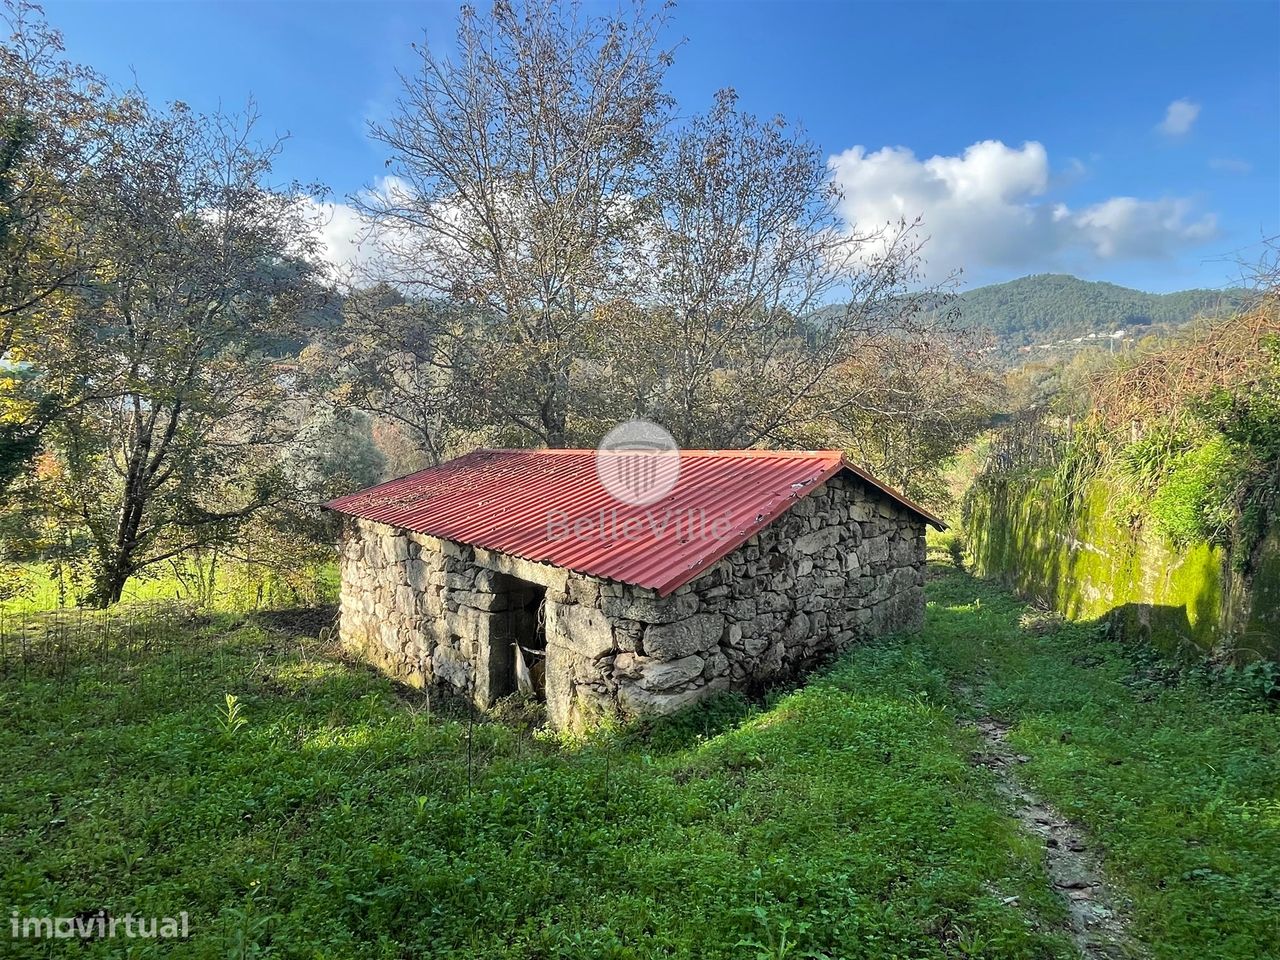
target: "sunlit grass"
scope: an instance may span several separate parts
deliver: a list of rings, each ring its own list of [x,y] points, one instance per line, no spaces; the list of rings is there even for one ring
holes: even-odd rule
[[[62,680],[42,675],[0,681],[0,809],[0,906],[58,916],[105,905],[114,912],[191,913],[192,940],[177,945],[130,943],[136,957],[775,957],[785,936],[792,957],[1068,957],[1063,908],[1043,877],[1040,848],[1010,818],[987,770],[970,763],[977,736],[956,721],[990,709],[1010,723],[1030,781],[1102,842],[1116,880],[1134,900],[1138,933],[1156,956],[1260,957],[1274,934],[1280,730],[1274,716],[1200,678],[1153,671],[1130,649],[1089,627],[1060,624],[1032,635],[1018,626],[1022,604],[993,588],[952,572],[931,581],[928,626],[921,635],[860,646],[802,687],[757,704],[729,695],[678,717],[575,742],[491,722],[468,723],[458,704],[402,689],[330,649],[224,615],[198,626],[200,642],[140,655],[125,674],[90,664]],[[237,695],[246,723],[231,733],[218,720],[227,693]],[[117,944],[88,944],[78,954],[115,957]]]
[[[163,603],[198,604],[212,610],[242,612],[264,608],[296,606],[337,601],[338,575],[336,563],[321,564],[311,569],[297,572],[287,579],[261,566],[223,560],[215,573],[211,595],[203,597],[196,592],[190,570],[181,578],[171,565],[160,565],[130,579],[125,585],[120,607]],[[0,616],[11,617],[76,607],[76,587],[68,576],[58,577],[54,566],[44,563],[8,565],[5,582],[15,585],[13,595],[0,600]]]

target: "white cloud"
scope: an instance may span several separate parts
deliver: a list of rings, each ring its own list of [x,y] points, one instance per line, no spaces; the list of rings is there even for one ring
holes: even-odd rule
[[[929,275],[936,279],[956,269],[1081,267],[1092,261],[1139,258],[1164,258],[1213,236],[1217,225],[1211,214],[1195,218],[1189,202],[1178,198],[1146,200],[1115,196],[1077,211],[1051,198],[1050,160],[1042,144],[1032,141],[1015,148],[994,140],[972,144],[959,156],[936,156],[922,160],[906,147],[887,147],[871,153],[859,145],[830,158],[828,164],[843,193],[840,211],[847,224],[866,230],[903,218],[923,217]]]
[[[1182,247],[1211,239],[1216,234],[1216,219],[1210,215],[1190,222],[1190,203],[1184,199],[1169,198],[1152,201],[1145,201],[1130,197],[1116,197],[1088,207],[1074,217],[1083,239],[1092,245],[1100,259],[1162,259],[1172,256]]]
[[[307,197],[304,201],[314,222],[319,244],[318,252],[336,276],[351,279],[358,273],[365,279],[382,267],[387,251],[388,237],[373,236],[356,207],[351,203],[320,201]],[[408,193],[408,187],[398,177],[384,177],[365,194],[369,196],[379,195],[385,197]]]
[[[340,271],[358,263],[367,256],[366,244],[362,242],[365,227],[355,209],[347,203],[317,203],[322,220],[319,229],[322,254],[326,261]]]
[[[1209,160],[1209,167],[1218,172],[1244,176],[1252,172],[1253,168],[1251,163],[1242,159],[1227,157],[1216,157]]]
[[[1169,136],[1182,136],[1189,133],[1200,112],[1201,108],[1199,104],[1185,98],[1181,98],[1170,103],[1166,109],[1165,117],[1158,127],[1161,132]]]

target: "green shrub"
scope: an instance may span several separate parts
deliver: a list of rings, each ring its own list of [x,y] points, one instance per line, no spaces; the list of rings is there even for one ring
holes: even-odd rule
[[[1229,536],[1231,521],[1230,487],[1236,472],[1234,460],[1229,444],[1219,435],[1171,459],[1164,478],[1149,501],[1147,511],[1157,530],[1175,544],[1182,545],[1197,541],[1221,543]]]
[[[1120,466],[1126,475],[1147,490],[1157,489],[1168,479],[1178,463],[1194,445],[1183,428],[1168,424],[1159,424],[1144,435],[1124,448],[1119,455]]]

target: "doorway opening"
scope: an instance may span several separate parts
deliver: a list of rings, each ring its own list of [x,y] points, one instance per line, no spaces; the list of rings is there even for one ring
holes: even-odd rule
[[[545,617],[545,587],[505,574],[499,574],[495,592],[507,597],[507,609],[495,612],[492,634],[490,690],[493,699],[519,693],[538,701],[545,700],[546,644]]]

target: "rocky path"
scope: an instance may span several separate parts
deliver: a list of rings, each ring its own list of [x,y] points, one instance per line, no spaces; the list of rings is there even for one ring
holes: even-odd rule
[[[1123,898],[1107,883],[1099,854],[1082,829],[1074,824],[1020,783],[1012,769],[1030,759],[1014,751],[1007,741],[1008,727],[993,717],[983,716],[971,724],[983,740],[983,748],[973,758],[974,763],[987,767],[996,775],[999,790],[1009,801],[1013,812],[1025,830],[1042,841],[1045,848],[1045,865],[1051,884],[1064,900],[1069,914],[1069,933],[1085,960],[1124,960],[1146,956],[1130,933]]]

